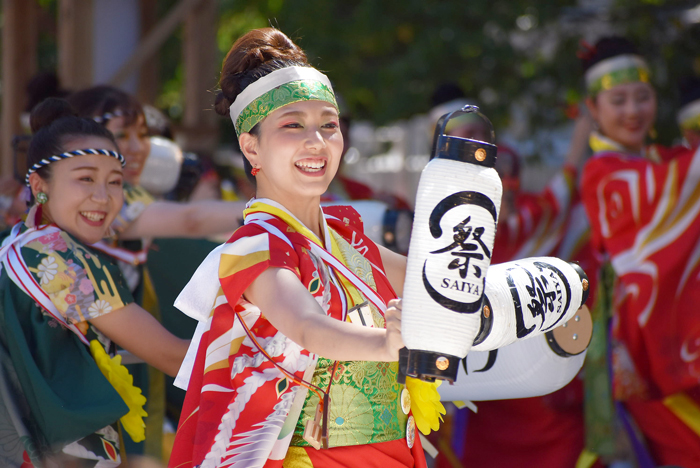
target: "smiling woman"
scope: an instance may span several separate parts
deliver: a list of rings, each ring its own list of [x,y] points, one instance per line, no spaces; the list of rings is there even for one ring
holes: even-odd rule
[[[287,105],[256,125],[255,133],[243,133],[240,138],[241,148],[252,166],[259,169],[256,176],[257,187],[256,197],[277,200],[285,200],[285,206],[293,212],[302,210],[307,206],[313,206],[314,214],[318,211],[313,201],[324,193],[338,169],[343,142],[338,123],[338,111],[330,104],[323,101],[304,101]]]
[[[89,245],[103,238],[122,206],[123,156],[119,153],[111,133],[92,120],[78,118],[66,100],[48,99],[32,112],[31,123],[34,134],[28,150],[29,168],[26,180],[31,189],[32,205],[26,224],[19,222],[3,240],[0,255],[0,357],[3,371],[0,375],[0,411],[5,443],[0,444],[0,465],[9,467],[46,466],[114,467],[120,465],[119,424],[133,440],[143,439],[144,398],[115,354],[117,344],[170,375],[177,373],[188,343],[171,335],[148,313],[135,304],[116,264]]]
[[[403,345],[400,332],[400,302],[406,263],[405,258],[376,245],[364,234],[361,217],[351,207],[337,206],[321,209],[320,200],[338,169],[343,147],[335,96],[328,77],[308,65],[304,52],[279,30],[268,28],[248,32],[233,45],[223,64],[216,111],[231,118],[237,133],[248,176],[256,181],[256,196],[244,211],[245,223],[227,242],[208,257],[178,299],[179,308],[201,322],[188,361],[175,381],[188,390],[170,463],[171,467],[212,467],[238,463],[245,467],[382,466],[387,468],[426,466],[411,410],[409,391],[397,382],[398,351]]]

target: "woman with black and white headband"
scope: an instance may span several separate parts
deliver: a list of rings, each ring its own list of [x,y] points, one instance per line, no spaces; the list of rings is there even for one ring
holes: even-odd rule
[[[147,312],[136,304],[116,265],[91,245],[103,238],[123,204],[122,171],[124,161],[110,132],[92,120],[79,118],[67,102],[59,99],[49,99],[33,110],[31,120],[34,135],[28,150],[29,169],[25,181],[31,189],[32,203],[26,222],[20,222],[3,237],[0,252],[0,412],[3,442],[0,446],[0,465],[12,467],[52,466],[117,467],[123,460],[120,455],[120,432],[139,442],[144,436],[144,398],[115,353],[117,344],[167,374],[176,375],[189,343],[170,334]]]

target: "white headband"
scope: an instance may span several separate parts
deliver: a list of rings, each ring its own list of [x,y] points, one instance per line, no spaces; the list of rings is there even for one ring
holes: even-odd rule
[[[604,59],[592,66],[585,74],[585,82],[588,89],[604,76],[622,69],[631,69],[629,68],[642,69],[648,71],[648,66],[645,60],[640,56],[633,54],[625,54]]]
[[[687,104],[680,109],[677,115],[677,120],[678,124],[682,126],[685,122],[695,118],[695,117],[700,116],[700,98]]]
[[[270,91],[284,84],[295,81],[304,80],[312,80],[321,82],[325,85],[332,91],[332,87],[328,78],[323,74],[317,70],[311,67],[305,67],[293,66],[276,70],[265,76],[259,79],[244,89],[236,98],[230,107],[230,116],[234,125],[242,111],[257,98]]]

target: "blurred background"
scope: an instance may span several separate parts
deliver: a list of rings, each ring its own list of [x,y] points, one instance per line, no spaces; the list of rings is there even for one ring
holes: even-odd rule
[[[77,90],[97,84],[113,84],[162,112],[173,138],[186,153],[194,153],[205,166],[216,168],[221,173],[240,164],[232,125],[212,110],[221,61],[236,38],[250,29],[271,25],[284,31],[308,53],[311,64],[327,73],[342,98],[343,113],[349,118],[351,147],[345,157],[344,173],[374,188],[388,189],[412,205],[418,177],[428,158],[433,123],[429,117],[434,92],[442,83],[453,83],[492,120],[499,140],[518,150],[523,163],[523,189],[539,190],[562,161],[583,93],[580,68],[576,53],[582,39],[592,43],[603,35],[622,34],[636,42],[649,61],[661,97],[656,130],[658,143],[671,144],[679,138],[675,117],[677,98],[675,77],[700,72],[700,4],[696,1],[664,0],[472,0],[468,1],[422,0],[2,0],[2,43],[0,176],[13,173],[12,138],[26,132],[22,117],[42,94]],[[31,78],[44,75],[44,79],[28,89]]]

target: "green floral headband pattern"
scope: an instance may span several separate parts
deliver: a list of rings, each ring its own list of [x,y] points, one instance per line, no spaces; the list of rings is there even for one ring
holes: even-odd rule
[[[589,95],[594,96],[603,91],[608,90],[618,85],[633,82],[637,82],[650,83],[650,74],[649,69],[645,61],[638,55],[621,55],[603,60],[590,68],[586,74],[586,85]]]
[[[230,108],[231,118],[238,136],[249,131],[272,112],[284,106],[302,101],[317,100],[328,102],[337,109],[338,107],[332,87],[327,77],[311,67],[287,67],[273,72],[261,78],[246,88],[236,99]]]
[[[329,102],[337,108],[337,105],[333,91],[323,84],[317,81],[305,80],[301,80],[284,84],[264,94],[249,104],[241,113],[236,120],[235,125],[237,135],[248,132],[268,115],[274,111],[284,106],[301,101],[318,100]]]

